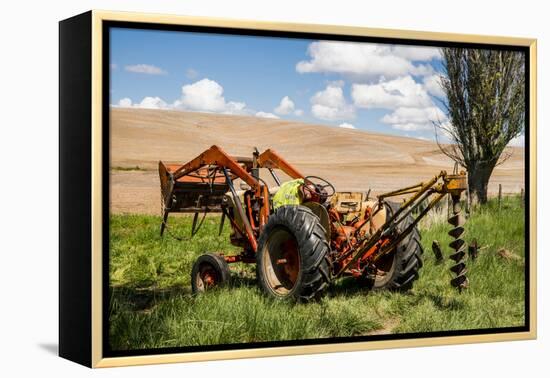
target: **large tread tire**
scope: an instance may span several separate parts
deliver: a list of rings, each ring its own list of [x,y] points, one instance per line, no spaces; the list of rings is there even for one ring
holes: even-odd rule
[[[390,270],[384,278],[380,280],[371,278],[370,283],[371,289],[376,290],[408,291],[413,288],[413,284],[419,277],[419,271],[423,265],[422,258],[423,252],[423,248],[420,241],[421,237],[418,229],[416,226],[409,235],[402,240],[391,255],[394,259]],[[414,220],[413,216],[409,215],[399,226],[400,231],[406,229]],[[399,204],[389,202],[388,215],[389,218],[399,208]]]
[[[304,302],[320,299],[331,282],[329,255],[330,246],[326,239],[326,232],[318,218],[308,207],[297,205],[279,207],[269,218],[267,223],[262,231],[258,242],[257,263],[257,273],[259,284],[266,293],[277,299],[287,299]],[[265,264],[266,259],[270,259],[268,244],[272,235],[281,228],[290,233],[295,239],[298,251],[300,266],[294,286],[284,293],[278,293],[271,285]]]

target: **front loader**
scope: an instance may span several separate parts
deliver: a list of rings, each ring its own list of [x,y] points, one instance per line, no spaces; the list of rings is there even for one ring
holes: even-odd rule
[[[464,232],[460,198],[467,185],[466,173],[455,170],[452,175],[442,171],[428,181],[373,197],[361,192],[337,192],[331,182],[316,176],[305,176],[270,148],[262,153],[255,150],[251,157],[232,157],[217,146],[212,146],[194,159],[182,165],[159,163],[163,215],[161,235],[166,231],[169,213],[194,213],[191,235],[197,233],[199,214],[221,213],[220,234],[226,218],[231,224],[231,243],[241,248],[239,254],[208,253],[197,258],[192,270],[192,288],[194,292],[201,292],[226,282],[230,276],[228,264],[239,262],[255,264],[259,284],[266,293],[277,298],[307,301],[319,298],[332,281],[347,276],[355,277],[368,289],[409,290],[418,277],[422,262],[422,249],[417,224],[437,203],[447,196],[452,198],[453,214],[449,220],[453,227],[449,233],[454,239],[450,245],[454,252],[450,257],[456,262],[451,269],[454,274],[451,284],[461,290],[469,285],[466,277]],[[269,188],[261,173],[269,173],[276,185]],[[275,170],[282,170],[292,180],[282,183]],[[234,188],[238,178],[241,182],[241,191]],[[406,199],[399,202],[390,202],[392,198]]]

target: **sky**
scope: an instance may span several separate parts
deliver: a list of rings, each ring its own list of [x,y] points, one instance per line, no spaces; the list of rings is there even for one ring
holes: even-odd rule
[[[434,47],[298,39],[113,28],[110,43],[111,49],[110,68],[111,76],[110,101],[112,106],[209,112],[284,119],[430,140],[434,139],[434,122],[445,124],[448,120],[442,107],[445,97],[439,82],[442,72],[440,50]]]

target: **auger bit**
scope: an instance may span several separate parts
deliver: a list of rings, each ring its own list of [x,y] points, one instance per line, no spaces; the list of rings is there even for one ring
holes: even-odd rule
[[[463,237],[465,231],[464,226],[465,220],[460,202],[460,196],[451,195],[452,203],[452,214],[448,221],[453,227],[448,233],[454,240],[448,245],[455,251],[448,257],[453,260],[455,264],[450,269],[456,276],[451,281],[451,285],[455,287],[460,291],[468,287],[469,282],[466,275],[467,271],[466,264],[466,244]]]
[[[450,269],[455,276],[450,282],[452,286],[457,288],[460,291],[468,287],[469,282],[466,275],[467,271],[466,262],[466,244],[463,238],[465,231],[464,225],[465,219],[460,201],[462,192],[466,189],[467,179],[465,174],[459,175],[454,174],[447,176],[447,180],[444,187],[451,197],[452,203],[452,214],[447,221],[454,227],[447,233],[454,239],[449,245],[453,252],[449,257],[455,263]]]

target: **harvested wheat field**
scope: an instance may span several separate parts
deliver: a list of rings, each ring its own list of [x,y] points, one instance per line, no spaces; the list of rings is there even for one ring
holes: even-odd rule
[[[158,110],[111,108],[111,211],[115,213],[137,213],[160,214],[160,194],[157,170],[158,161],[185,163],[215,143],[231,155],[250,156],[255,146],[261,151],[270,148],[274,149],[304,174],[320,176],[333,183],[338,191],[366,191],[370,189],[375,193],[395,189],[422,181],[444,170],[451,171],[454,163],[441,153],[437,145],[433,142],[355,130],[276,119],[267,119],[255,117]],[[493,194],[498,191],[498,184],[502,185],[504,193],[519,193],[524,185],[524,148],[510,148],[511,156],[506,162],[496,168],[491,180],[489,190]]]

